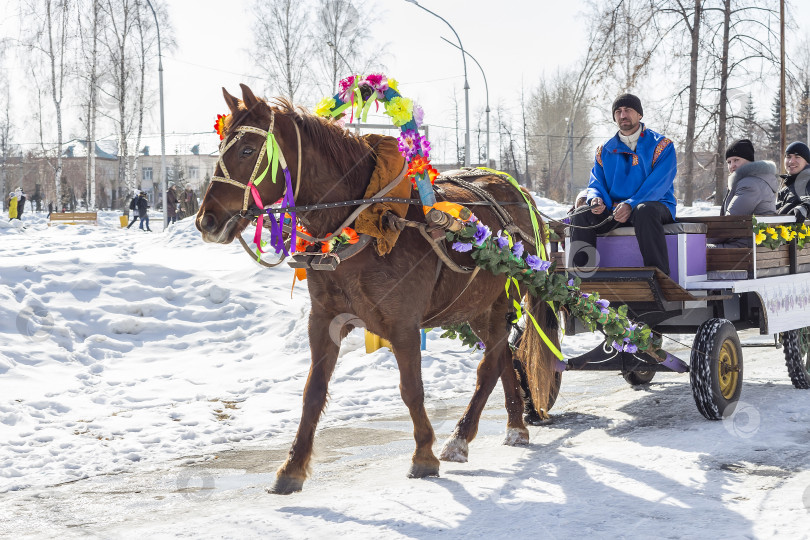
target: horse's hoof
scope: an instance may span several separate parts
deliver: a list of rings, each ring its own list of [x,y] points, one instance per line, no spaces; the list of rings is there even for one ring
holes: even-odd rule
[[[524,421],[527,425],[538,426],[544,426],[552,424],[554,422],[550,416],[542,416],[532,409],[532,410],[524,415]]]
[[[439,459],[445,461],[463,463],[467,462],[468,454],[468,446],[467,441],[461,438],[454,437],[447,440],[441,451]]]
[[[408,473],[408,478],[423,478],[432,476],[437,478],[439,475],[439,465],[438,461],[434,464],[424,464],[412,463],[412,464]]]
[[[525,428],[519,428],[509,427],[507,430],[505,439],[503,444],[510,446],[527,445],[529,442],[529,431]]]
[[[304,480],[302,479],[283,476],[285,477],[279,476],[276,480],[275,484],[266,491],[271,494],[275,494],[286,495],[302,491]]]

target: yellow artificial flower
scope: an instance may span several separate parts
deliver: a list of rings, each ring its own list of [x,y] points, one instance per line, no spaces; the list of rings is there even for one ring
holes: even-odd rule
[[[398,92],[398,83],[395,79],[389,78],[387,82],[388,83],[388,87]]]
[[[790,231],[786,228],[784,226],[780,226],[780,232],[779,237],[780,235],[782,239],[789,241],[790,239]]]
[[[761,231],[756,234],[755,240],[756,238],[756,244],[759,245],[763,242],[766,238],[765,234]]]
[[[335,106],[335,102],[334,98],[327,98],[322,99],[315,108],[315,114],[319,116],[327,117],[331,115],[331,111]]]
[[[385,104],[386,113],[391,117],[393,123],[397,126],[403,126],[411,120],[413,116],[413,103],[411,99],[400,97],[395,97]]]
[[[765,229],[765,233],[769,235],[774,239],[778,238],[777,237],[777,235],[776,230],[772,227],[768,227]]]

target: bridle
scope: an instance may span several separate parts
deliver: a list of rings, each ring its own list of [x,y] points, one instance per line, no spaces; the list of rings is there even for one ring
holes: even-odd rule
[[[263,203],[257,187],[265,178],[269,171],[271,181],[275,183],[277,169],[280,165],[285,177],[285,187],[281,204],[286,207],[293,207],[300,188],[301,174],[301,153],[302,148],[300,131],[294,120],[292,123],[295,129],[297,138],[297,169],[295,189],[292,188],[290,174],[287,163],[274,135],[275,111],[271,108],[271,116],[269,128],[265,130],[251,126],[239,126],[233,129],[234,137],[223,140],[220,146],[220,154],[217,162],[224,176],[213,176],[211,181],[229,184],[244,190],[242,210],[228,220],[257,217],[256,231],[254,235],[254,242],[259,252],[263,253],[261,241],[264,213],[268,208]],[[256,134],[264,138],[266,142],[262,145],[252,172],[247,182],[243,183],[232,178],[224,162],[224,154],[248,133]],[[284,256],[288,256],[283,237],[283,216],[277,222],[272,212],[266,212],[270,221],[271,243],[277,253],[283,251]],[[294,211],[289,213],[291,218],[291,246],[295,247],[296,223],[296,215]],[[251,196],[261,213],[257,215],[248,211]],[[267,155],[267,166],[260,172],[261,163]]]

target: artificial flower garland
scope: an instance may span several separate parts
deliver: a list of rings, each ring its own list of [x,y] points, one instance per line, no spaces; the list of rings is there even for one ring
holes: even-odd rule
[[[383,103],[385,113],[401,131],[398,138],[398,148],[408,163],[407,174],[417,189],[422,185],[420,195],[425,203],[424,193],[435,180],[439,173],[430,165],[430,142],[417,131],[424,121],[424,113],[421,107],[399,93],[397,81],[378,73],[365,76],[353,75],[339,81],[339,92],[332,97],[325,97],[316,105],[314,113],[319,116],[344,120],[348,111],[352,122],[355,116],[361,121],[365,122],[372,103],[379,111],[379,104]]]
[[[567,275],[554,272],[556,264],[543,260],[532,254],[526,255],[523,243],[512,239],[508,233],[500,230],[494,238],[490,229],[472,216],[459,232],[447,232],[446,237],[456,251],[469,253],[478,266],[496,275],[506,274],[508,279],[526,286],[531,295],[544,301],[553,302],[555,311],[563,306],[574,316],[580,319],[591,332],[601,325],[607,341],[615,350],[631,353],[646,352],[658,358],[662,339],[653,333],[650,327],[642,323],[634,324],[627,317],[627,306],[623,305],[616,309],[610,306],[609,300],[600,298],[598,293],[581,293],[579,278],[568,279]],[[446,337],[461,337],[465,344],[484,348],[467,324],[444,327]]]
[[[759,223],[754,217],[753,224],[753,230],[755,237],[756,246],[764,246],[774,250],[782,245],[786,245],[796,240],[798,249],[803,249],[810,241],[810,228],[804,223],[797,223],[785,225],[775,225],[767,223]]]

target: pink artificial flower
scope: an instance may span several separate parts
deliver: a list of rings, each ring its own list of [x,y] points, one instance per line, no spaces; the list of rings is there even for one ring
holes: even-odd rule
[[[358,84],[361,85],[366,84],[374,90],[381,94],[388,89],[388,85],[386,77],[382,74],[377,73],[367,75],[365,79]]]
[[[338,92],[340,99],[344,102],[349,102],[351,99],[351,90],[356,78],[357,77],[353,75],[343,79],[339,83],[339,92]]]

